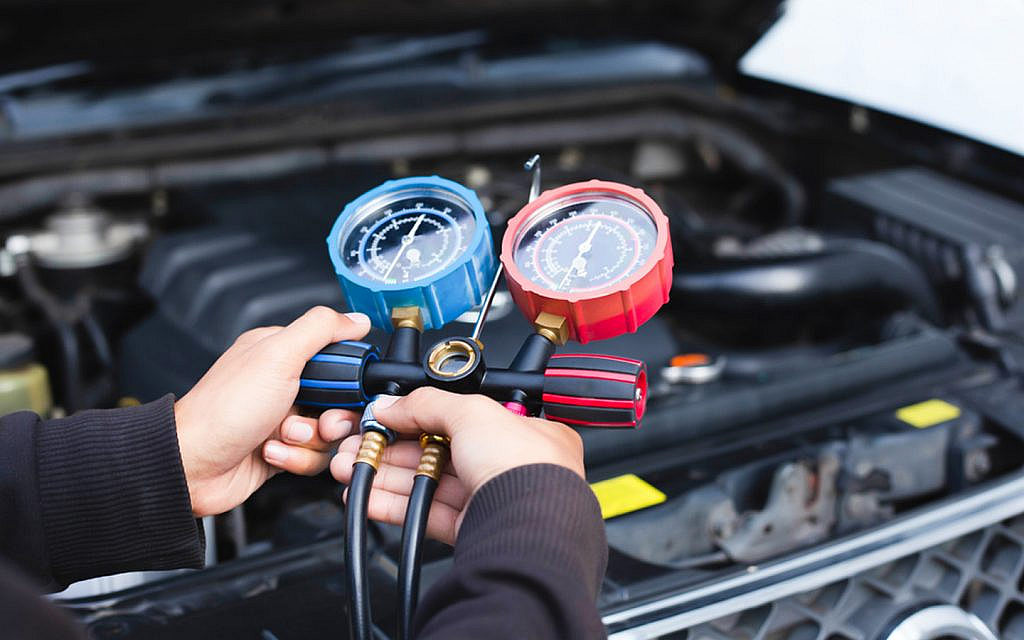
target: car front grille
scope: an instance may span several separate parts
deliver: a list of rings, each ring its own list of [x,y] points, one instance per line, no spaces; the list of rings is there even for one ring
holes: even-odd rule
[[[913,612],[938,604],[953,604],[974,615],[1000,638],[1008,640],[1024,639],[1024,595],[1021,584],[1024,555],[1024,517],[1017,517],[914,554],[906,556],[845,580],[708,622],[668,636],[682,640],[815,640],[871,640],[888,637],[898,623]]]
[[[950,500],[882,528],[695,586],[686,591],[606,613],[604,619],[613,639],[660,638],[676,640],[891,640],[913,638],[999,638],[1005,640],[1024,640],[1024,476],[1018,475],[970,495]],[[951,613],[984,629],[976,634],[958,632],[927,635],[901,635],[898,625],[909,617],[926,610],[913,618],[934,626],[943,615]]]

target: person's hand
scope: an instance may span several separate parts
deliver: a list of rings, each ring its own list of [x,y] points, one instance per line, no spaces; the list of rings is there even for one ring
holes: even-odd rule
[[[368,318],[361,313],[342,314],[325,307],[315,307],[286,327],[263,327],[244,332],[186,395],[176,402],[174,409],[181,456],[194,514],[200,516],[222,513],[238,505],[280,469],[310,476],[326,468],[333,444],[348,435],[359,418],[355,413],[338,410],[327,411],[317,420],[294,415],[293,404],[299,389],[299,377],[306,362],[322,348],[337,341],[363,338],[371,326]]]
[[[454,543],[468,502],[474,493],[490,479],[515,467],[538,463],[547,463],[565,466],[584,478],[582,440],[576,432],[562,424],[536,418],[527,418],[514,415],[498,403],[480,395],[458,395],[431,388],[421,388],[402,398],[381,396],[373,406],[374,416],[384,425],[405,436],[417,436],[421,431],[451,437],[451,461],[438,486],[429,516],[427,534],[450,545]],[[385,449],[382,462],[375,477],[368,510],[369,518],[395,524],[403,523],[421,449],[417,440],[400,440]],[[331,464],[331,473],[339,482],[349,483],[361,436],[355,435],[343,441]]]

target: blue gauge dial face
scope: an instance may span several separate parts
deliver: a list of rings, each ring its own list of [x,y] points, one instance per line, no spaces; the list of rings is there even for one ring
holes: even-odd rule
[[[441,189],[416,187],[386,194],[362,206],[347,222],[342,233],[340,251],[345,265],[360,278],[385,285],[419,285],[449,267],[467,252],[476,228],[476,219],[470,206],[457,195]]]
[[[517,266],[529,280],[551,291],[567,293],[596,291],[611,287],[634,274],[644,265],[653,252],[657,235],[657,228],[650,214],[630,200],[605,194],[579,194],[552,203],[540,209],[523,225],[513,249],[513,258]]]

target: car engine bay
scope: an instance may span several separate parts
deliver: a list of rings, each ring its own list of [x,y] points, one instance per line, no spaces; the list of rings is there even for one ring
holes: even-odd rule
[[[0,145],[0,318],[8,362],[38,361],[53,384],[38,405],[55,415],[183,395],[243,330],[288,322],[313,305],[346,306],[323,252],[323,240],[343,204],[384,179],[434,174],[461,182],[481,197],[496,241],[527,196],[526,157],[542,154],[544,187],[597,178],[642,187],[669,216],[675,262],[670,302],[638,332],[579,349],[644,360],[651,380],[647,411],[640,429],[584,431],[589,482],[637,476],[661,496],[606,519],[610,562],[599,605],[613,637],[732,638],[873,638],[928,591],[889,591],[872,616],[850,614],[841,620],[715,610],[670,631],[627,632],[666,614],[658,608],[678,595],[758,577],[758,568],[786,562],[936,513],[955,520],[955,506],[1024,471],[1023,305],[1018,279],[1024,275],[1024,198],[1018,160],[1006,172],[970,173],[967,165],[988,166],[959,141],[924,145],[925,132],[873,113],[765,91],[738,94],[697,51],[654,39],[550,48],[504,57],[463,58],[482,46],[482,35],[470,32],[393,41],[290,64],[291,82],[282,87],[258,79],[259,72],[185,75],[164,83],[84,93],[74,78],[10,90],[6,104],[8,140]],[[279,638],[342,637],[341,488],[325,474],[312,478],[277,476],[241,507],[206,522],[209,568],[196,572],[123,576],[79,584],[56,596],[83,621],[94,638],[223,637]],[[302,95],[236,115],[200,112],[195,123],[141,120],[112,135],[97,133],[107,106],[174,89],[219,107],[277,91]],[[371,572],[380,637],[388,637],[399,530],[382,524],[371,532]],[[531,328],[501,289],[481,335],[490,362],[507,363]],[[1024,637],[1024,597],[1014,591],[985,610],[978,588],[962,587],[955,597],[1006,638]],[[971,542],[991,566],[993,549],[1022,555],[1020,519],[1001,521],[1004,548],[988,538]],[[423,570],[425,587],[450,564],[451,548],[431,542]],[[92,113],[98,124],[66,118],[61,131],[38,132],[34,113]],[[383,49],[391,58],[379,69],[361,70],[359,57]],[[422,96],[435,82],[453,92],[439,108]],[[804,586],[838,612],[827,581]],[[475,319],[472,312],[442,331],[464,334]],[[393,112],[379,106],[400,92],[412,97]],[[351,95],[370,107],[359,114],[345,109]],[[522,89],[515,74],[530,74],[533,84]],[[402,67],[413,50],[426,61]]]

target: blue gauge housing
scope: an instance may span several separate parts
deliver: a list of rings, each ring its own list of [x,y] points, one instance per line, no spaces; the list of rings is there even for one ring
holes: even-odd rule
[[[414,306],[420,309],[425,329],[438,329],[483,301],[497,267],[490,227],[481,202],[473,191],[455,182],[436,176],[403,178],[386,182],[360,196],[346,205],[337,218],[327,239],[329,255],[350,310],[365,313],[376,327],[391,331],[391,310],[396,307]],[[445,243],[437,252],[431,252],[436,246],[418,249],[415,236],[426,216],[436,241]],[[392,248],[406,246],[395,253],[394,260],[374,249],[383,242],[390,242]],[[401,258],[406,277],[402,280],[391,276]],[[439,264],[421,266],[420,254]],[[419,200],[430,201],[432,205],[422,204]],[[454,210],[461,218],[456,221]],[[469,220],[475,222],[469,230]],[[401,208],[403,203],[414,203]]]

